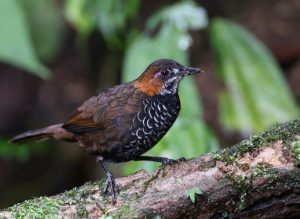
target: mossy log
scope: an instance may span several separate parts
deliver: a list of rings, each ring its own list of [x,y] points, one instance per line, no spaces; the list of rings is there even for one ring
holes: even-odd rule
[[[198,158],[168,166],[151,173],[140,171],[127,177],[115,179],[120,189],[116,205],[112,205],[110,197],[102,196],[103,182],[89,182],[82,186],[55,196],[35,198],[13,206],[0,212],[0,218],[22,217],[35,218],[53,217],[58,218],[141,218],[245,218],[283,218],[300,216],[300,171],[299,167],[300,153],[300,119],[291,122],[279,125],[259,135],[254,136],[230,148],[213,153],[209,153]]]

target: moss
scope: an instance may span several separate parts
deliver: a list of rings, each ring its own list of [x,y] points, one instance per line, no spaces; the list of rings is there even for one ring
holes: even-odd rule
[[[121,209],[119,209],[117,214],[116,215],[115,214],[113,218],[124,218],[125,216],[128,217],[130,213],[130,206],[128,205],[123,205]]]
[[[300,170],[296,168],[294,171],[289,171],[288,173],[289,175],[284,176],[285,172],[279,174],[277,169],[270,169],[267,167],[258,165],[258,166],[254,168],[252,174],[248,176],[240,176],[232,177],[234,176],[227,177],[235,184],[239,191],[239,195],[237,200],[232,200],[232,202],[236,207],[236,211],[240,212],[249,206],[253,201],[253,195],[260,193],[268,193],[273,194],[277,192],[275,189],[278,189],[279,194],[284,190],[288,190],[299,187],[300,183],[300,177],[299,179]],[[267,180],[262,184],[255,185],[255,180],[262,177]],[[280,188],[279,190],[278,185]]]
[[[280,179],[277,171],[273,169],[269,169],[269,167],[263,164],[258,164],[257,166],[252,169],[252,173],[249,175],[229,175],[225,178],[235,184],[235,189],[236,187],[239,192],[237,197],[233,199],[235,200],[231,200],[232,204],[233,205],[234,205],[237,212],[239,212],[243,210],[248,207],[252,200],[252,195],[249,196],[249,194],[258,193],[269,191],[274,189],[273,186],[277,183],[283,183]],[[255,186],[254,185],[255,179],[262,177],[269,179],[263,185]]]
[[[61,218],[57,216],[57,212],[63,203],[59,200],[55,198],[41,197],[33,199],[25,201],[21,204],[17,204],[9,208],[8,210],[12,212],[12,218],[43,218],[47,217],[56,218]]]
[[[104,191],[106,188],[106,183],[104,179],[100,180],[96,183],[100,191]]]
[[[300,139],[295,140],[297,141],[292,142],[292,154],[293,154],[295,159],[296,159],[297,164],[300,165]]]
[[[244,191],[240,194],[239,198],[239,202],[237,202],[237,206],[236,210],[239,212],[246,208],[247,204],[247,200],[248,194],[246,191]]]
[[[100,219],[113,219],[113,217],[111,216],[106,216],[104,215],[99,218]]]
[[[76,207],[77,212],[77,216],[80,218],[87,218],[88,216],[88,211],[86,209],[84,205],[84,203],[78,203]]]
[[[23,203],[17,204],[7,209],[7,210],[12,212],[12,218],[24,218],[25,216],[31,218],[43,218],[47,217],[54,218],[59,218],[57,215],[58,210],[65,204],[75,205],[79,217],[84,218],[88,217],[88,213],[85,207],[88,204],[94,204],[95,200],[91,198],[87,199],[87,197],[94,193],[93,187],[97,188],[98,186],[102,188],[104,187],[103,182],[87,182],[82,186],[78,188],[74,188],[59,195],[51,197],[43,197],[35,198],[31,200],[24,201]]]
[[[74,204],[76,207],[78,217],[83,218],[87,218],[88,216],[88,212],[86,208],[87,204],[94,204],[95,200],[92,198],[86,198],[89,197],[93,197],[91,196],[95,191],[95,190],[90,188],[96,187],[94,188],[99,188],[100,192],[104,187],[103,181],[99,181],[97,182],[88,182],[86,183],[82,186],[78,188],[73,188],[73,189],[62,194],[58,197],[65,203]]]
[[[114,208],[112,209],[108,209],[103,212],[105,212],[103,216],[100,218],[112,218],[116,219],[123,218],[138,218],[138,215],[134,208],[131,208],[130,205],[126,204],[119,209]],[[137,202],[136,205],[138,204]]]
[[[289,122],[274,126],[274,127],[267,131],[257,135],[253,135],[249,140],[245,140],[234,146],[227,149],[222,150],[213,154],[213,158],[216,160],[220,160],[229,164],[232,164],[237,157],[247,152],[250,152],[264,145],[274,142],[279,141],[283,141],[283,143],[287,145],[291,143],[296,139],[295,135],[300,133],[300,118]],[[299,152],[300,154],[300,149]]]

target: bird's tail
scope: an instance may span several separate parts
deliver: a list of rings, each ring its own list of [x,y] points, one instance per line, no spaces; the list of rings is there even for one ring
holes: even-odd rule
[[[21,144],[36,141],[42,141],[47,140],[51,138],[58,139],[67,140],[71,140],[75,136],[70,132],[69,132],[62,128],[62,124],[56,124],[47,127],[29,131],[23,133],[16,136],[10,140],[13,143],[17,143]]]

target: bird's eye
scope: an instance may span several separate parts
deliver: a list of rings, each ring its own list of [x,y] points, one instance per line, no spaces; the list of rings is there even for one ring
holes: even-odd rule
[[[165,71],[161,71],[161,75],[164,77],[167,77],[169,75],[169,71],[167,70],[163,70]]]

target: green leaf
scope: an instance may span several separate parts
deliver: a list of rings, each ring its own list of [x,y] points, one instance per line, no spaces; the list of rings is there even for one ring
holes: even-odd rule
[[[18,2],[23,8],[26,14],[31,32],[33,44],[39,58],[44,61],[48,61],[52,59],[56,56],[59,51],[61,47],[64,33],[63,25],[63,21],[61,9],[55,4],[54,0],[18,0]]]
[[[216,19],[211,22],[210,31],[210,37],[212,46],[214,50],[219,76],[225,81],[226,90],[220,94],[220,99],[219,110],[221,121],[227,129],[243,132],[259,132],[278,122],[282,122],[296,118],[299,114],[299,110],[283,76],[281,71],[270,53],[264,45],[251,34],[239,25],[223,19]]]
[[[124,1],[114,0],[102,0],[98,2],[97,26],[104,37],[110,46],[117,47],[121,47],[123,39],[121,35],[123,34],[127,35],[129,31],[128,27],[126,30],[126,25],[129,17],[134,16],[138,10],[140,0],[128,0]]]
[[[88,36],[93,30],[97,28],[103,36],[107,43],[111,48],[121,48],[124,44],[124,38],[131,35],[131,29],[127,28],[127,24],[129,19],[135,17],[138,11],[140,0],[128,0],[124,1],[116,0],[96,0],[92,1],[80,0],[68,0],[66,6],[66,14],[68,19],[81,34]]]
[[[195,203],[196,194],[203,194],[202,190],[201,189],[197,187],[198,188],[194,188],[192,189],[187,191],[186,193],[187,197],[189,197],[191,199],[192,203]]]
[[[207,15],[205,9],[196,5],[196,3],[192,1],[183,1],[178,3],[171,6],[165,8],[161,10],[151,17],[147,22],[147,29],[154,29],[158,27],[161,23],[164,25],[172,25],[176,26],[176,28],[185,32],[189,30],[199,30],[206,27],[208,23]]]
[[[44,66],[39,61],[32,45],[27,22],[23,11],[19,4],[17,0],[1,0],[0,3],[0,61],[13,65],[36,75],[40,77],[45,79],[49,77],[50,73],[48,69]]]
[[[96,17],[97,11],[95,6],[97,2],[96,1],[76,0],[67,0],[66,2],[65,9],[65,13],[66,17],[70,23],[74,26],[79,33],[83,35],[89,35],[96,25]]]
[[[202,120],[202,112],[200,98],[194,83],[191,77],[187,77],[181,82],[179,92],[181,103],[181,111],[179,116],[169,132],[164,137],[147,155],[168,157],[173,159],[183,157],[189,158],[194,157],[202,153],[218,148],[218,144],[212,133],[206,126]],[[155,37],[150,37],[144,34],[142,34],[135,39],[129,47],[125,55],[123,71],[123,81],[129,81],[134,79],[153,61],[160,58],[167,58],[176,60],[184,65],[188,65],[188,60],[187,47],[183,47],[181,42],[190,37],[188,32],[188,28],[184,30],[178,27],[171,22],[165,22]],[[149,171],[154,170],[159,164],[152,162],[130,162],[125,169],[126,173],[143,168]],[[184,16],[182,19],[186,19]]]

